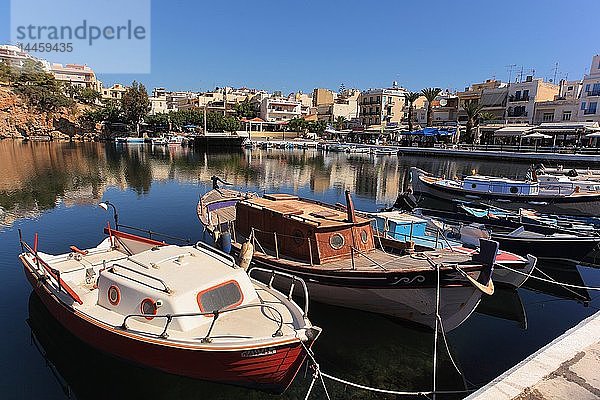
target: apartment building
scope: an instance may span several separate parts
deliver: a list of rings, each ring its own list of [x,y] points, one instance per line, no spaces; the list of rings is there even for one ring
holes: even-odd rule
[[[433,126],[443,126],[456,125],[458,116],[459,102],[458,95],[445,91],[439,94],[432,102],[432,122]],[[418,107],[415,107],[416,122],[424,128],[427,124],[427,111],[428,103],[424,97],[420,97],[424,100]]]
[[[600,55],[595,55],[592,59],[589,73],[584,76],[582,84],[582,89],[578,104],[578,120],[584,122],[600,122],[600,109],[598,105],[600,101]]]
[[[536,101],[534,115],[534,124],[554,122],[568,122],[577,120],[577,116],[579,104],[579,98],[582,86],[582,81],[571,81],[561,80],[559,84],[559,93],[554,100],[537,102]]]
[[[391,88],[379,89],[371,89],[361,93],[358,98],[359,116],[360,123],[365,127],[373,125],[387,125],[393,123],[399,124],[403,120],[404,114],[405,97],[406,89],[398,86],[395,82]]]
[[[274,96],[272,97],[263,97],[260,104],[260,118],[267,122],[286,122],[292,119],[302,117],[302,103],[296,100],[278,96]]]
[[[149,114],[152,115],[168,112],[167,105],[167,97],[165,88],[159,87],[153,89],[152,96],[148,99],[150,100],[151,108]]]
[[[103,87],[101,90],[101,95],[102,99],[107,100],[118,100],[120,101],[122,99],[123,95],[127,89],[124,85],[117,83],[112,86],[113,87],[105,88]]]
[[[559,93],[559,86],[552,83],[546,82],[541,78],[534,78],[528,75],[524,81],[510,84],[508,91],[508,95],[505,118],[508,123],[523,123],[532,124],[534,119],[534,113],[536,102],[549,101],[553,100]]]
[[[472,84],[463,91],[457,92],[458,102],[458,121],[465,124],[468,118],[464,109],[465,104],[472,102],[476,102],[482,106],[481,112],[490,113],[494,120],[500,121],[504,120],[505,116],[508,94],[508,85],[498,80],[493,79],[489,79],[484,82]]]
[[[320,104],[316,106],[317,119],[332,123],[336,121],[339,117],[343,117],[346,121],[350,122],[358,117],[358,100],[360,95],[360,91],[355,89],[348,89],[339,94],[333,94],[335,95],[331,103]],[[313,94],[313,100],[314,98],[314,92]]]
[[[97,80],[95,73],[89,66],[77,64],[64,64],[55,63],[50,66],[50,71],[54,76],[57,81],[72,85],[84,87],[96,90],[96,91],[101,92],[102,88],[101,82]]]
[[[26,60],[30,60],[40,62],[45,70],[50,71],[50,63],[44,59],[40,59],[36,58],[21,50],[21,48],[17,46],[11,45],[0,45],[0,62],[4,62],[8,65],[14,68],[21,68]]]

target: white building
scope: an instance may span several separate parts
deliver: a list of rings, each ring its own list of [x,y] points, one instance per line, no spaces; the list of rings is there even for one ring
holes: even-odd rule
[[[407,93],[406,89],[399,87],[395,82],[391,88],[379,89],[371,89],[361,93],[358,99],[359,114],[359,118],[363,126],[380,125],[385,125],[393,123],[401,123],[404,117],[405,93]]]
[[[30,60],[40,62],[43,66],[46,71],[50,71],[50,63],[44,59],[40,59],[36,58],[21,50],[21,48],[17,46],[11,45],[0,45],[0,62],[6,62],[10,66],[14,68],[21,68],[26,60]]]
[[[153,115],[161,113],[165,113],[168,111],[167,106],[167,99],[166,92],[164,88],[160,87],[161,88],[154,88],[152,95],[149,99],[150,100],[151,108],[149,115]]]
[[[578,107],[578,120],[585,122],[600,122],[600,111],[598,108],[598,104],[600,101],[600,55],[594,55],[591,63],[589,74],[585,75],[582,84],[582,89]]]
[[[285,122],[295,118],[298,118],[302,116],[302,103],[299,101],[289,99],[281,97],[264,97],[261,102],[260,107],[260,118],[268,122]]]
[[[58,63],[53,63],[50,68],[50,71],[54,76],[57,81],[76,86],[79,86],[93,89],[99,92],[102,89],[100,81],[97,80],[94,72],[88,65],[72,64],[67,64],[63,65]]]

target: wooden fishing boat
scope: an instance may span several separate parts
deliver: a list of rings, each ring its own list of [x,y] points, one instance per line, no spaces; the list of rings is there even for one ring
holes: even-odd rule
[[[600,190],[590,190],[571,182],[567,188],[563,184],[541,183],[536,180],[517,180],[477,175],[468,176],[463,179],[448,179],[434,176],[420,169],[412,167],[410,171],[413,193],[418,197],[424,196],[447,201],[461,200],[466,201],[484,201],[510,209],[533,208],[542,212],[569,215],[576,215],[597,216],[600,205]]]
[[[479,247],[479,238],[490,239],[490,236],[481,235],[471,242],[472,246],[468,248],[464,247],[465,241],[460,236],[452,235],[453,230],[448,230],[444,223],[423,215],[412,214],[396,210],[364,214],[373,219],[372,222],[376,238],[381,247],[388,251],[396,249],[404,250],[413,248],[422,251],[433,251],[439,249],[445,249],[472,254],[475,248]],[[516,254],[505,250],[512,250],[503,246],[503,242],[492,236],[492,240],[497,240],[500,245],[496,258],[496,268],[493,276],[494,282],[517,288],[521,286],[529,277],[533,271],[538,259],[525,250]],[[504,267],[519,271],[512,272]]]
[[[105,231],[109,236],[96,247],[84,250],[71,246],[71,252],[58,255],[45,254],[38,250],[37,234],[32,248],[21,239],[23,251],[20,256],[27,278],[35,291],[54,318],[68,330],[84,342],[104,352],[131,362],[177,375],[280,393],[288,387],[305,359],[306,351],[318,336],[320,329],[311,325],[307,317],[308,299],[303,310],[287,296],[253,278],[236,265],[232,257],[200,242],[192,246],[174,246],[109,228]],[[279,278],[301,283],[297,278],[279,274]]]
[[[307,282],[312,299],[320,302],[390,315],[433,327],[436,319],[436,299],[439,267],[440,313],[445,330],[450,330],[461,324],[472,312],[480,300],[482,293],[493,294],[491,275],[497,251],[497,243],[489,241],[484,244],[479,255],[443,250],[433,253],[415,253],[401,256],[376,248],[371,221],[356,215],[349,193],[346,194],[347,210],[286,194],[274,194],[247,198],[231,195],[236,205],[219,201],[227,206],[215,209],[209,200],[223,195],[214,193],[214,189],[201,197],[198,208],[198,217],[203,222],[217,219],[213,215],[218,213],[220,223],[205,225],[205,229],[217,237],[231,233],[232,252],[246,256],[244,246],[251,248],[253,265],[299,276]],[[225,214],[230,218],[225,224],[222,218]],[[218,230],[226,227],[228,231]]]
[[[497,209],[492,213],[482,212],[470,206],[459,204],[457,208],[463,212],[454,212],[426,209],[415,209],[414,212],[426,219],[437,221],[437,225],[442,231],[444,236],[460,241],[469,246],[477,246],[480,238],[484,238],[498,241],[502,249],[524,256],[531,254],[539,258],[561,259],[567,261],[590,264],[594,264],[598,261],[589,255],[600,248],[600,237],[595,230],[583,229],[568,229],[544,223],[536,223],[532,218],[509,218],[508,215],[502,215]]]

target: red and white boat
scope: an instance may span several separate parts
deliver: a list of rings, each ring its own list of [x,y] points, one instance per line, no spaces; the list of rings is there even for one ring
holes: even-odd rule
[[[52,315],[69,331],[86,343],[102,351],[137,364],[182,376],[281,393],[290,385],[306,357],[306,349],[310,348],[321,331],[307,319],[308,297],[302,309],[286,295],[250,277],[230,256],[200,242],[192,246],[176,246],[108,228],[104,230],[109,236],[97,246],[83,251],[72,245],[70,252],[58,256],[39,252],[37,234],[32,248],[21,239],[23,251],[20,257],[28,280]],[[281,277],[290,279],[290,294],[302,281],[296,278],[273,272]]]

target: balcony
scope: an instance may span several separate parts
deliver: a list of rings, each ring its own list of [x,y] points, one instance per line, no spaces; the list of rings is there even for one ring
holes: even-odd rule
[[[591,91],[587,91],[586,94],[588,96],[600,96],[600,90],[595,90]]]
[[[526,117],[528,116],[528,112],[526,111],[511,111],[513,112],[508,112],[507,117]]]
[[[509,98],[509,102],[518,102],[529,101],[529,96],[519,97],[513,96],[515,95],[510,95]]]
[[[586,109],[588,110],[584,110],[584,115],[595,115],[596,113],[596,109]]]

